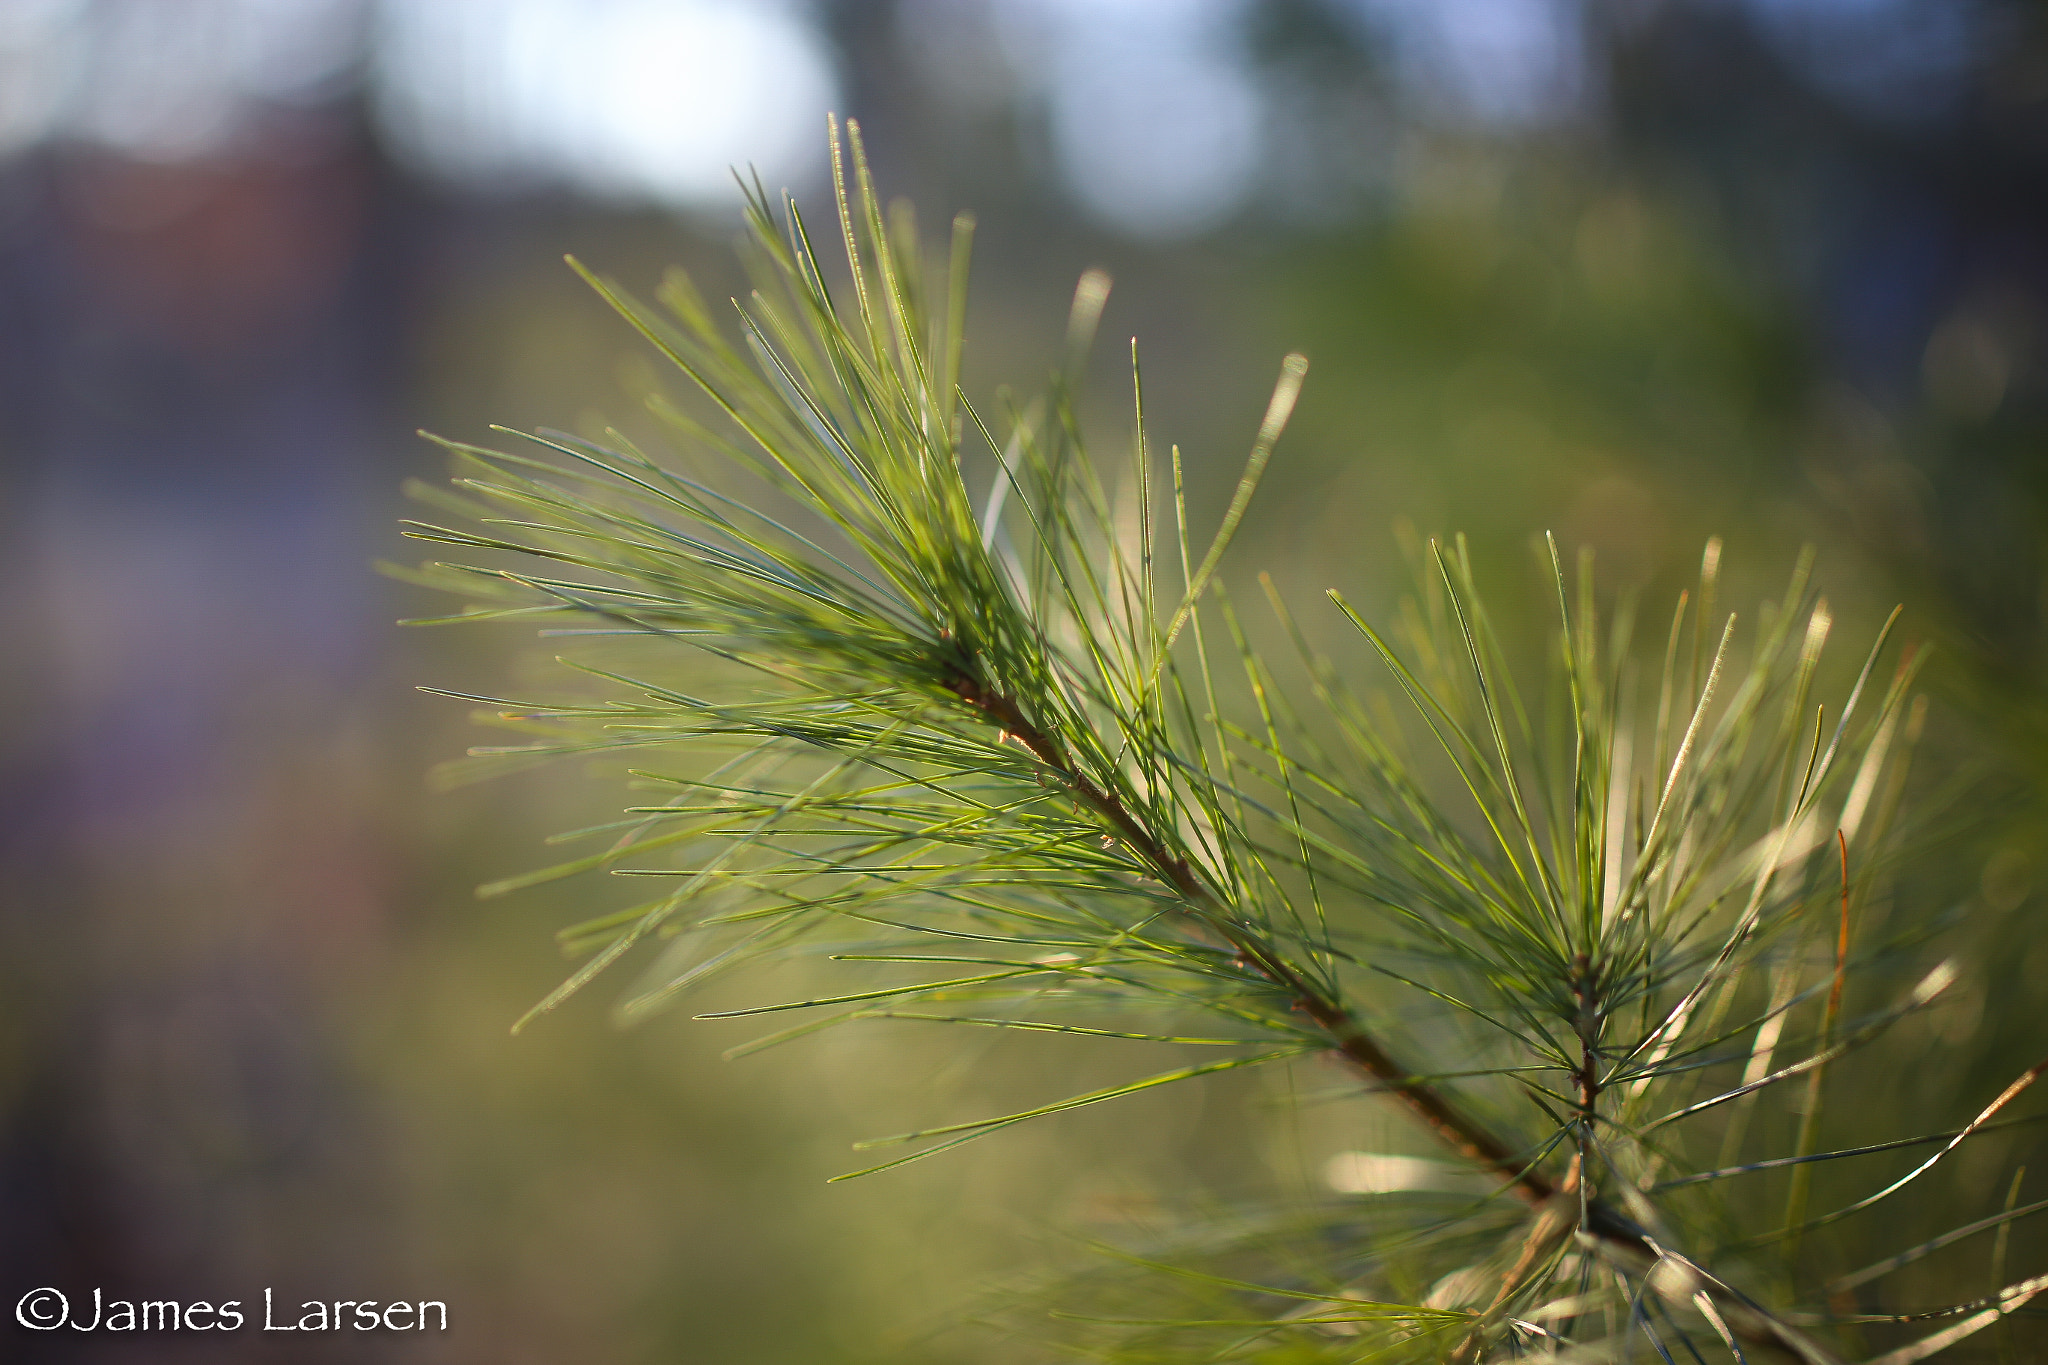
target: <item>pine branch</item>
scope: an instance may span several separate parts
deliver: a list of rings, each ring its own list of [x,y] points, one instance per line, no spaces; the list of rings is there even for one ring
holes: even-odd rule
[[[1399,1107],[1512,1201],[1489,1201],[1391,1232],[1334,1292],[1373,1311],[1278,1315],[1258,1331],[1368,1331],[1387,1353],[1472,1360],[1527,1340],[1624,1351],[1636,1337],[1697,1332],[1743,1359],[1825,1363],[1826,1351],[1690,1257],[1651,1193],[1742,1172],[1739,1123],[1705,1175],[1658,1181],[1700,1116],[1846,1057],[1937,996],[1955,975],[1944,964],[1892,1011],[1840,1022],[1852,962],[1845,928],[1824,982],[1802,989],[1805,926],[1846,924],[1850,851],[1864,881],[1883,874],[1921,709],[1911,693],[1922,652],[1874,688],[1887,622],[1833,719],[1811,702],[1833,615],[1808,589],[1806,561],[1745,638],[1733,617],[1709,622],[1721,553],[1709,544],[1697,596],[1681,596],[1654,687],[1640,679],[1626,612],[1603,635],[1588,558],[1574,592],[1552,543],[1554,675],[1538,707],[1527,703],[1461,541],[1421,550],[1410,629],[1386,633],[1336,599],[1414,711],[1407,724],[1360,698],[1275,597],[1305,684],[1290,682],[1253,647],[1221,588],[1227,552],[1283,430],[1306,364],[1289,356],[1222,524],[1198,554],[1174,446],[1168,551],[1134,353],[1134,455],[1113,495],[1073,416],[1071,373],[996,424],[957,387],[968,220],[956,220],[947,280],[928,287],[908,212],[887,227],[854,127],[832,145],[848,284],[835,297],[797,206],[748,194],[757,290],[737,307],[738,346],[680,275],[663,286],[661,313],[586,275],[700,393],[701,417],[658,395],[650,411],[714,468],[699,479],[613,432],[602,445],[543,433],[536,456],[452,445],[465,497],[442,501],[489,531],[415,524],[409,533],[483,559],[415,574],[472,599],[455,620],[580,619],[593,698],[533,705],[484,701],[529,742],[497,760],[570,752],[634,755],[636,780],[672,798],[628,807],[603,851],[494,888],[602,869],[671,882],[667,895],[563,932],[588,958],[538,1014],[649,940],[670,942],[630,1015],[673,1001],[708,978],[822,945],[844,970],[941,971],[925,981],[892,977],[719,1015],[815,1014],[736,1053],[870,1018],[907,1019],[1240,1048],[1236,1054],[994,1117],[886,1138],[931,1144],[855,1175],[886,1170],[1037,1118],[1220,1072],[1321,1052]],[[1386,1007],[1396,999],[1472,1049],[1455,1067],[1409,1066],[1427,1035]],[[1489,1117],[1484,1085],[1528,1099],[1551,1126],[1529,1141]],[[1084,349],[1109,287],[1092,272],[1076,291],[1069,342]],[[1092,1011],[1208,1014],[1222,1029],[1131,1028]],[[1397,1251],[1456,1268],[1399,1305]],[[1227,1330],[1230,1313],[1158,1317],[1156,1330]],[[1241,678],[1223,676],[1209,630],[1220,611]],[[1206,1293],[1265,1294],[1251,1279],[1194,1276]],[[1576,1324],[1615,1315],[1614,1344],[1575,1341]],[[987,496],[967,492],[974,457],[994,465]],[[1827,996],[1812,1040],[1787,1025]],[[1519,1203],[1516,1231],[1488,1222]]]
[[[1069,787],[1077,804],[1096,814],[1211,931],[1289,998],[1293,1006],[1330,1036],[1332,1049],[1373,1085],[1399,1099],[1427,1128],[1460,1155],[1495,1174],[1526,1203],[1542,1206],[1558,1191],[1554,1184],[1435,1088],[1399,1063],[1364,1029],[1343,1002],[1306,979],[1252,936],[1232,931],[1230,910],[1185,860],[1170,853],[1116,799],[1077,772],[1058,744],[1023,717],[1015,702],[962,675],[950,681],[950,687],[970,709],[1031,752],[1058,779]]]

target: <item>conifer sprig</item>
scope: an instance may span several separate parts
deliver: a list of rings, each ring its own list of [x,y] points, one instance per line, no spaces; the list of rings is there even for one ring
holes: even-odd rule
[[[1759,1091],[1804,1075],[1815,1097],[1794,1164],[1882,1150],[1814,1151],[1821,1070],[1940,996],[1955,974],[1944,964],[1874,1014],[1841,1017],[1849,938],[1818,983],[1805,975],[1804,941],[1847,898],[1847,867],[1880,868],[1922,711],[1911,694],[1918,653],[1880,675],[1896,613],[1834,710],[1814,700],[1832,617],[1810,588],[1807,561],[1753,625],[1715,617],[1720,545],[1708,546],[1697,596],[1680,596],[1654,677],[1637,667],[1629,610],[1601,625],[1590,561],[1546,550],[1556,617],[1546,690],[1524,697],[1461,540],[1419,553],[1419,592],[1404,630],[1387,633],[1336,599],[1413,713],[1408,725],[1359,694],[1275,595],[1299,668],[1269,662],[1223,593],[1219,568],[1285,426],[1307,366],[1288,356],[1227,513],[1205,543],[1191,532],[1179,448],[1158,468],[1133,349],[1134,442],[1127,462],[1092,460],[1073,414],[1073,382],[1108,295],[1104,276],[1084,275],[1071,308],[1069,364],[1040,403],[984,411],[958,385],[971,221],[956,219],[947,264],[931,271],[908,210],[884,214],[854,126],[831,140],[844,282],[835,286],[795,203],[746,190],[756,287],[723,324],[679,272],[648,306],[585,276],[689,380],[705,409],[657,398],[652,409],[713,474],[695,477],[613,431],[602,444],[544,432],[508,453],[446,442],[465,472],[448,504],[490,529],[410,525],[476,561],[422,572],[477,602],[461,619],[533,619],[586,641],[597,699],[540,706],[479,697],[534,740],[509,755],[604,752],[629,761],[641,792],[602,851],[489,889],[604,868],[664,885],[651,901],[564,932],[585,962],[533,1012],[548,1010],[641,944],[664,944],[627,1014],[662,1006],[713,975],[821,946],[850,973],[846,989],[720,1013],[798,1019],[737,1051],[777,1045],[835,1025],[882,1018],[1152,1041],[1205,1054],[1140,1079],[970,1123],[925,1128],[864,1145],[916,1148],[851,1174],[883,1171],[1036,1118],[1215,1073],[1326,1053],[1398,1103],[1511,1200],[1450,1204],[1421,1192],[1359,1231],[1359,1250],[1285,1283],[1185,1272],[1216,1312],[1119,1319],[1120,1359],[1206,1335],[1211,1358],[1249,1358],[1279,1334],[1328,1359],[1490,1357],[1540,1349],[1588,1360],[1622,1358],[1641,1341],[1746,1359],[1831,1360],[1817,1341],[1686,1254],[1712,1220],[1680,1214],[1743,1169],[1739,1123],[1696,1137],[1699,1115],[1743,1115]],[[1917,1172],[1989,1124],[2012,1090]],[[1688,1176],[1689,1148],[1716,1139],[1715,1160]],[[2009,1312],[2019,1289],[1967,1320]],[[1825,1224],[1794,1209],[1783,1231]],[[1416,1285],[1420,1265],[1456,1272]]]

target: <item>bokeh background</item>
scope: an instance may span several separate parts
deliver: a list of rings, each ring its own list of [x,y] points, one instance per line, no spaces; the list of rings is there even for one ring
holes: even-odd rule
[[[1141,338],[1154,431],[1185,446],[1200,496],[1220,505],[1285,349],[1313,357],[1308,391],[1236,554],[1301,594],[1332,583],[1379,609],[1400,591],[1397,525],[1469,533],[1489,573],[1519,583],[1533,531],[1592,546],[1613,581],[1675,586],[1723,534],[1736,596],[1776,581],[1808,541],[1843,620],[1866,634],[1894,599],[1940,648],[1934,764],[1987,775],[1934,883],[1984,986],[1925,1039],[1952,1054],[1936,1103],[1992,1093],[2038,1052],[2048,941],[2031,932],[2048,761],[2042,526],[2048,491],[2048,15],[2020,0],[31,0],[0,0],[0,1284],[173,1298],[440,1298],[455,1330],[414,1340],[40,1337],[0,1322],[10,1360],[726,1362],[993,1361],[1027,1349],[946,1329],[986,1289],[1107,1227],[1267,1180],[1316,1180],[1322,1150],[1410,1142],[1367,1108],[1277,1114],[1273,1081],[1247,1081],[1072,1115],[879,1180],[827,1187],[855,1139],[1129,1072],[1095,1050],[857,1034],[728,1066],[717,1054],[744,1034],[676,1018],[620,1032],[605,983],[515,1040],[506,1027],[564,972],[549,934],[588,907],[585,887],[479,904],[475,884],[543,861],[545,832],[601,817],[614,799],[571,768],[440,791],[428,772],[478,739],[461,705],[415,694],[418,682],[484,691],[545,674],[528,639],[395,628],[437,604],[371,572],[375,558],[418,559],[396,535],[404,481],[445,471],[414,428],[485,440],[489,422],[581,428],[633,411],[647,358],[560,262],[565,250],[638,287],[681,262],[715,294],[735,285],[736,162],[822,210],[826,110],[860,117],[885,191],[912,197],[935,228],[960,206],[979,214],[969,387],[1033,386],[1053,362],[1074,277],[1097,264],[1115,274],[1096,421],[1120,440],[1120,338]],[[1888,1128],[1919,1123],[1911,1075],[1855,1097]],[[1961,1192],[1997,1202],[2016,1138],[1957,1175]]]

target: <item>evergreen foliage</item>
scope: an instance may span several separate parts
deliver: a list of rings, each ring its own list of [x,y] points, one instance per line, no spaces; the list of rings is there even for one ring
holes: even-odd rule
[[[564,934],[584,960],[539,1013],[645,942],[665,944],[626,1013],[664,1006],[714,974],[803,953],[845,963],[842,990],[750,1007],[771,1029],[746,1051],[862,1020],[891,1019],[1156,1041],[1164,1060],[1145,1078],[1007,1114],[882,1138],[856,1176],[882,1172],[1039,1117],[1225,1071],[1326,1054],[1428,1128],[1492,1193],[1402,1188],[1206,1225],[1062,1287],[1062,1344],[1110,1360],[1920,1360],[1989,1326],[2048,1287],[2040,1276],[1932,1313],[1928,1330],[1878,1301],[1886,1275],[1935,1247],[1890,1248],[1866,1270],[1822,1284],[1799,1260],[1804,1238],[1893,1196],[2008,1114],[2029,1070],[1963,1129],[1849,1150],[1817,1151],[1825,1071],[1952,989],[1957,971],[1915,942],[1860,940],[1857,911],[1896,847],[1908,760],[1925,710],[1884,623],[1845,691],[1822,701],[1831,616],[1799,563],[1784,594],[1745,620],[1717,615],[1718,543],[1637,664],[1633,610],[1597,611],[1591,563],[1545,544],[1554,622],[1539,689],[1523,690],[1459,542],[1419,550],[1413,610],[1385,631],[1339,598],[1329,624],[1359,631],[1411,713],[1401,718],[1315,650],[1306,618],[1268,590],[1273,628],[1298,646],[1299,666],[1269,661],[1217,574],[1307,369],[1289,356],[1221,526],[1205,537],[1190,527],[1179,450],[1152,447],[1133,353],[1136,436],[1127,459],[1089,457],[1071,391],[1109,285],[1091,272],[1074,296],[1069,367],[1037,404],[982,410],[958,386],[970,222],[956,220],[948,262],[929,270],[909,213],[884,214],[854,130],[832,140],[846,283],[835,288],[795,204],[747,193],[757,290],[737,308],[737,339],[678,273],[650,307],[591,281],[710,401],[702,419],[663,399],[654,408],[681,441],[731,471],[718,484],[690,477],[614,432],[603,444],[543,432],[511,452],[448,444],[466,470],[448,504],[484,528],[411,527],[467,557],[419,575],[474,602],[456,619],[537,621],[556,634],[604,636],[624,665],[580,663],[600,696],[551,706],[478,697],[531,736],[509,754],[607,753],[630,761],[641,793],[602,851],[494,889],[601,868],[655,880],[658,895]],[[1845,1207],[1810,1209],[1811,1164],[1919,1144],[1924,1160]],[[1760,1095],[1805,1095],[1795,1149],[1756,1157],[1744,1135]],[[1793,1170],[1784,1208],[1725,1199],[1753,1171]],[[1862,969],[1886,983],[1886,1001],[1847,1011],[1845,982]],[[1955,1236],[2009,1226],[2028,1204],[1970,1220]]]

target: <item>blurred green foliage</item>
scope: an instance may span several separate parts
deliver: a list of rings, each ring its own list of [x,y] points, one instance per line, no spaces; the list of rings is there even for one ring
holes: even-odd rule
[[[1313,1184],[1336,1152],[1435,1154],[1394,1116],[1364,1101],[1280,1102],[1331,1088],[1323,1070],[1220,1080],[1060,1117],[880,1180],[826,1188],[854,1140],[935,1119],[995,1112],[1120,1079],[1123,1063],[1084,1040],[845,1036],[808,1051],[720,1063],[746,1029],[663,1018],[621,1034],[600,988],[513,1041],[505,1030],[564,973],[548,935],[591,909],[580,886],[479,905],[471,888],[542,861],[541,837],[609,814],[604,788],[570,766],[442,793],[422,774],[480,739],[459,706],[407,693],[421,679],[482,692],[547,670],[530,640],[383,631],[359,670],[340,676],[257,630],[258,609],[230,602],[218,638],[257,641],[213,685],[231,719],[168,814],[43,812],[83,764],[46,753],[51,734],[99,734],[104,695],[171,687],[119,575],[168,576],[176,515],[264,572],[181,468],[154,457],[121,474],[122,499],[160,479],[175,491],[93,523],[36,520],[52,435],[20,419],[19,365],[0,437],[0,507],[24,586],[0,611],[20,650],[1,680],[0,752],[22,776],[1,892],[23,910],[0,926],[0,1101],[25,1170],[55,1170],[56,1232],[23,1224],[10,1255],[93,1274],[203,1264],[192,1297],[258,1288],[445,1296],[461,1329],[415,1350],[446,1361],[985,1361],[1038,1358],[1032,1344],[946,1330],[1019,1270],[1171,1227],[1179,1213]],[[937,215],[967,205],[982,217],[967,387],[1032,389],[1055,362],[1072,279],[1098,263],[1117,277],[1088,419],[1107,449],[1126,437],[1120,337],[1140,338],[1156,440],[1184,445],[1202,520],[1221,508],[1281,351],[1303,349],[1316,367],[1227,571],[1269,568],[1297,601],[1333,585],[1383,620],[1408,582],[1396,529],[1470,533],[1482,578],[1512,600],[1542,529],[1594,548],[1605,584],[1665,597],[1693,576],[1707,534],[1728,538],[1726,602],[1758,600],[1808,541],[1839,620],[1864,625],[1904,599],[1907,637],[1936,642],[1923,773],[1973,782],[1891,893],[1897,917],[1943,918],[1975,989],[1912,1027],[1926,1063],[1831,1098],[1831,1110],[1902,1132],[1962,1121],[2041,1052],[2048,944],[2038,933],[2047,748],[2039,527],[2047,496],[2037,272],[2042,25],[2029,6],[1996,6],[2005,37],[1966,77],[1964,111],[1946,124],[1887,124],[1816,94],[1760,48],[1728,5],[1589,6],[1661,15],[1599,28],[1604,102],[1580,123],[1530,131],[1445,126],[1399,102],[1371,50],[1345,48],[1308,3],[1262,5],[1261,61],[1382,111],[1369,136],[1331,123],[1371,176],[1329,175],[1331,212],[1253,211],[1194,241],[1146,245],[1092,229],[1062,201],[1028,100],[963,112],[908,55],[923,6],[823,6],[890,183]],[[605,307],[559,264],[566,250],[639,288],[679,261],[713,293],[737,286],[724,223],[534,197],[461,202],[413,183],[369,152],[372,210],[426,262],[404,283],[393,396],[363,446],[361,533],[342,572],[397,547],[400,480],[440,478],[439,456],[398,433],[634,421],[648,366]],[[1948,278],[1889,371],[1860,367],[1858,345],[1879,327],[1846,303],[1921,269],[1867,241],[1932,214],[1949,228]],[[1946,1192],[1971,1209],[2004,1201],[2010,1171],[2041,1164],[2025,1127],[1959,1152]],[[1918,1283],[1931,1305],[1989,1292],[1991,1247],[1978,1240],[1927,1262]],[[92,310],[50,391],[90,413],[114,401],[91,361],[108,330]],[[145,255],[163,227],[76,228],[56,256]],[[96,274],[94,291],[154,300],[161,278]],[[420,595],[390,587],[365,610],[379,621],[420,613]],[[26,255],[9,307],[43,287],[52,255]],[[2041,1264],[2041,1235],[2021,1224],[2005,1253],[2015,1268]],[[171,330],[185,317],[174,291],[146,325]],[[143,800],[150,771],[107,783]],[[1853,1196],[1824,1170],[1814,1200]]]

